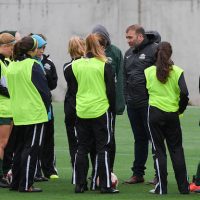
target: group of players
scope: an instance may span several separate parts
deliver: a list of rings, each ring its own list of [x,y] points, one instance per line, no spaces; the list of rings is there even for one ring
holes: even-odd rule
[[[144,182],[145,166],[148,155],[148,145],[150,140],[152,144],[152,150],[155,170],[154,189],[149,192],[156,194],[167,194],[167,172],[165,140],[166,140],[172,162],[180,194],[189,194],[189,191],[199,191],[198,178],[189,186],[182,142],[182,134],[180,126],[179,115],[183,113],[188,103],[188,92],[182,69],[175,65],[171,59],[172,48],[169,42],[161,42],[160,34],[155,31],[146,32],[141,25],[130,25],[126,31],[126,38],[130,47],[123,57],[119,48],[112,44],[107,30],[102,25],[97,25],[85,39],[75,36],[69,40],[68,50],[72,60],[64,65],[63,71],[68,87],[64,101],[65,123],[73,172],[72,177],[72,182],[75,186],[75,193],[82,193],[88,190],[88,183],[87,179],[89,164],[88,154],[90,154],[92,169],[90,190],[98,190],[102,193],[120,193],[112,184],[111,175],[113,171],[116,150],[115,135],[115,127],[116,115],[123,114],[126,103],[128,115],[135,139],[134,150],[134,160],[132,168],[133,174],[125,183],[134,184]],[[3,31],[0,35],[0,82],[0,187],[6,187],[21,192],[41,192],[42,189],[33,187],[34,181],[45,181],[51,178],[59,178],[55,166],[54,143],[54,124],[52,103],[50,90],[56,89],[58,76],[54,64],[44,52],[47,42],[45,37],[41,34],[33,34],[19,39],[18,32]],[[8,185],[6,177],[12,167],[12,182]]]

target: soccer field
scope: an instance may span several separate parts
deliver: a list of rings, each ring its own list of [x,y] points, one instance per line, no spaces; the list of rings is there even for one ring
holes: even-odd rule
[[[122,116],[117,116],[116,129],[116,139],[117,149],[115,165],[115,174],[117,175],[120,182],[118,188],[121,192],[118,194],[99,194],[99,192],[89,191],[82,194],[74,194],[74,185],[71,185],[71,167],[69,159],[69,155],[67,139],[64,123],[63,103],[54,103],[55,127],[55,136],[57,163],[57,167],[60,179],[41,183],[36,183],[35,186],[41,187],[44,191],[41,193],[21,193],[0,188],[0,200],[41,200],[82,200],[107,200],[116,199],[124,200],[128,199],[133,200],[142,200],[146,199],[150,200],[159,198],[166,199],[189,199],[194,200],[200,198],[199,194],[181,195],[179,194],[175,180],[173,171],[169,157],[168,158],[168,195],[160,196],[147,193],[153,187],[144,183],[135,185],[127,185],[123,184],[123,181],[131,176],[131,167],[133,159],[133,136],[131,132],[130,125],[126,113]],[[196,168],[200,158],[199,156],[200,146],[200,127],[198,126],[200,117],[200,107],[188,107],[181,119],[181,123],[183,132],[183,141],[187,166],[189,177],[191,182],[192,175],[196,173]],[[146,166],[147,168],[145,178],[146,182],[154,177],[154,172],[152,158],[150,149],[149,156]]]

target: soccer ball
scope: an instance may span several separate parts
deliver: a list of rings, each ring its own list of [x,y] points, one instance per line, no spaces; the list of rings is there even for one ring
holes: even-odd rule
[[[119,183],[117,176],[113,173],[111,171],[111,183],[112,183],[111,187],[115,189],[116,189]],[[99,177],[98,175],[96,182],[96,186],[99,187]]]
[[[6,177],[6,181],[9,183],[7,184],[11,184],[13,176],[12,178],[12,170],[10,169],[7,174]]]
[[[119,183],[119,181],[116,175],[117,174],[111,173],[111,176],[112,188],[116,189]]]

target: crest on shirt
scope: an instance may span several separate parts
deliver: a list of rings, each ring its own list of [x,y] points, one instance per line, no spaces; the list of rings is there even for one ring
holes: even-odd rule
[[[140,54],[139,59],[140,59],[144,60],[146,56],[144,55],[146,54]]]
[[[50,70],[51,68],[51,67],[47,62],[44,66],[45,69]]]

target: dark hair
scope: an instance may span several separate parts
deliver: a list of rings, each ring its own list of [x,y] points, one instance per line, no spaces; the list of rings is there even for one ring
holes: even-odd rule
[[[26,58],[26,56],[29,51],[34,51],[37,47],[37,43],[36,39],[33,38],[29,36],[25,36],[27,37],[24,37],[20,40],[14,45],[13,54],[14,60],[20,60],[24,58],[25,56]]]
[[[126,29],[126,33],[129,33],[127,32],[131,30],[135,31],[136,34],[142,34],[144,38],[145,36],[145,31],[143,27],[141,25],[135,24],[136,25],[131,25]]]
[[[156,59],[156,68],[157,66],[156,75],[158,80],[162,83],[166,83],[169,76],[170,72],[172,69],[172,65],[174,64],[172,60],[171,61],[172,49],[171,44],[168,42],[161,42],[158,47],[157,50],[156,55],[155,53]]]

